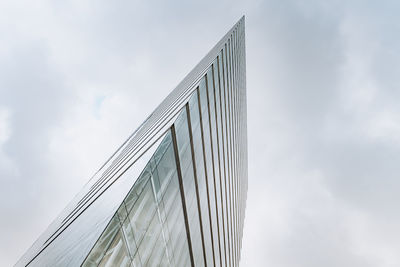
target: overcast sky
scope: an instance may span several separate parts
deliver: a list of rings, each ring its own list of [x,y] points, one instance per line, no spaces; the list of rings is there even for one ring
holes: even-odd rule
[[[233,1],[142,1],[0,1],[0,266],[12,266],[108,157],[124,141],[242,15],[246,15],[246,35],[249,157],[249,187],[242,252],[241,266],[368,267],[400,266],[400,36],[400,1],[263,1],[259,0]]]

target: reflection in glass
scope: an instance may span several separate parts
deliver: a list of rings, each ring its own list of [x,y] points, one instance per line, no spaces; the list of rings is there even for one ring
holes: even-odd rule
[[[180,199],[175,157],[172,144],[171,134],[168,132],[149,162],[117,211],[115,215],[84,262],[83,266],[130,266],[131,262],[135,266],[186,266],[190,265],[188,247],[182,210],[182,204]]]

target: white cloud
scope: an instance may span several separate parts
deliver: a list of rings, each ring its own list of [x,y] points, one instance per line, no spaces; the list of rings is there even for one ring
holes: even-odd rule
[[[11,134],[11,130],[9,124],[9,116],[10,116],[9,112],[6,108],[0,107],[0,126],[1,124],[0,133],[0,145],[4,143],[8,139]]]
[[[0,213],[8,220],[1,220],[0,265],[11,265],[30,245],[115,148],[134,130],[242,14],[246,14],[246,24],[249,154],[249,187],[241,266],[399,266],[399,215],[397,211],[398,195],[400,109],[398,107],[400,58],[398,30],[398,4],[392,2],[352,1],[229,1],[193,3],[177,1],[167,3],[130,1],[105,2],[71,1],[56,3],[49,1],[19,3],[5,0],[0,5],[0,138]]]

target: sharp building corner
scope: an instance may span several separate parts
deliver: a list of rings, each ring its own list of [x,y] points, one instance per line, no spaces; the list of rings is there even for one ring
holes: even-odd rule
[[[103,165],[76,196],[20,259],[16,266],[161,266],[205,266],[209,267],[239,266],[248,183],[246,81],[245,34],[245,20],[243,16],[214,47]]]

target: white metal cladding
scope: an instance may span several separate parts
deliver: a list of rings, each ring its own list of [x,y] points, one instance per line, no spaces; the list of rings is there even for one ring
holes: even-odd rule
[[[111,205],[102,206],[102,215],[91,217],[85,214],[94,211],[101,201],[106,202],[112,190],[119,191],[125,184],[128,189],[134,184],[135,180],[124,181],[122,174],[135,169],[140,172],[140,168],[151,155],[151,151],[155,149],[155,145],[172,125],[178,113],[187,102],[199,83],[222,49],[226,47],[227,43],[234,39],[239,26],[244,27],[244,17],[242,17],[232,28],[167,97],[145,121],[122,145],[93,176],[81,191],[71,202],[40,237],[18,262],[16,266],[25,266],[44,256],[40,254],[56,253],[62,253],[65,248],[49,249],[56,246],[58,242],[73,230],[78,231],[78,224],[95,225],[101,229],[100,225],[105,225],[115,212],[120,200]],[[91,237],[83,241],[81,251],[76,253],[87,253],[102,232],[94,231]],[[243,108],[238,105],[239,116],[246,116],[244,107],[244,114],[240,112]],[[237,224],[242,224],[242,219],[235,224],[236,231],[240,229]],[[127,194],[122,192],[122,198]],[[247,157],[245,161],[243,164],[247,164]],[[138,178],[138,173],[134,174]],[[233,42],[229,44],[234,46]],[[235,218],[239,220],[239,216]]]

